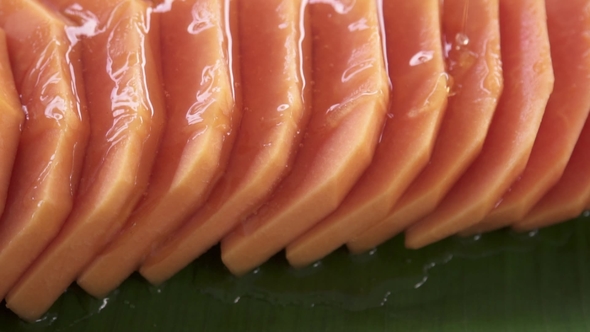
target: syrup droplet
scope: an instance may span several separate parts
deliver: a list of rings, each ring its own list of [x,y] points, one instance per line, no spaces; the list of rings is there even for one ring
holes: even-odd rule
[[[458,33],[455,37],[455,40],[457,49],[468,45],[470,41],[468,36],[462,33]]]
[[[455,95],[456,94],[455,87],[455,81],[453,76],[447,73],[444,74],[447,82],[447,88],[446,88],[448,96],[450,97]]]

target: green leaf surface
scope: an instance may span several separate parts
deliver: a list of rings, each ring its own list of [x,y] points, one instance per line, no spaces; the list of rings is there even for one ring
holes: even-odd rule
[[[65,293],[42,320],[33,324],[22,322],[7,309],[0,310],[0,331],[321,331],[590,331],[590,264],[589,260],[590,217],[584,216],[573,221],[535,232],[519,235],[506,230],[470,238],[451,238],[418,251],[405,250],[401,236],[371,252],[357,256],[349,255],[343,248],[315,265],[302,270],[290,269],[282,253],[255,271],[241,278],[231,276],[220,261],[218,248],[213,249],[160,287],[151,286],[138,275],[134,275],[106,299],[100,301],[87,295],[74,285]]]

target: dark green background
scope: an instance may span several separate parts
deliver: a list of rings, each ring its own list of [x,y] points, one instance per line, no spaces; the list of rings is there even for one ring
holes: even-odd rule
[[[42,321],[32,324],[22,322],[6,309],[0,310],[0,331],[416,331],[590,331],[590,217],[581,217],[576,220],[536,232],[517,234],[505,230],[469,239],[453,238],[417,251],[405,250],[401,236],[372,252],[359,256],[351,256],[343,249],[312,267],[298,271],[289,267],[281,254],[253,273],[239,279],[230,275],[221,264],[217,247],[157,289],[135,275],[105,301],[91,298],[74,286],[64,294]]]

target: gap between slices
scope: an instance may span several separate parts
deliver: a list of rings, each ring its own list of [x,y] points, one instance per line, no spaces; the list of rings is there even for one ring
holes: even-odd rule
[[[590,110],[590,51],[590,40],[587,36],[590,28],[590,3],[582,0],[563,1],[555,0],[546,0],[546,5],[549,39],[551,46],[551,52],[555,81],[554,89],[549,99],[543,119],[528,163],[523,173],[504,194],[495,207],[481,222],[462,233],[466,235],[502,228],[520,221],[533,207],[558,181],[562,175]]]
[[[27,119],[24,124],[15,161],[4,213],[0,220],[0,299],[4,297],[17,280],[57,234],[71,210],[78,183],[89,132],[80,56],[79,41],[68,39],[73,27],[36,1],[28,0],[1,0],[0,5],[0,26],[5,29],[16,87],[20,95]]]
[[[0,295],[7,294],[6,305],[26,321],[39,318],[76,277],[80,285],[95,296],[103,297],[137,268],[151,283],[162,283],[221,239],[222,260],[234,275],[243,275],[285,247],[289,262],[298,268],[323,257],[346,241],[352,252],[365,251],[406,229],[406,247],[422,247],[456,233],[467,235],[508,225],[521,232],[577,216],[590,201],[590,120],[590,97],[586,93],[590,85],[590,4],[584,1],[438,0],[407,1],[391,0],[308,0],[269,0],[154,0],[158,6],[147,0],[0,0],[0,173],[0,216]],[[165,122],[163,80],[168,88],[169,123]],[[389,104],[388,68],[394,90]],[[246,92],[246,106],[241,109],[240,89]],[[198,36],[209,41],[190,44]],[[245,42],[237,55],[237,39]],[[442,116],[449,92],[449,109]],[[387,64],[383,47],[389,47]],[[240,29],[240,38],[230,37]],[[242,111],[247,113],[240,127]]]
[[[239,72],[237,54],[233,54],[235,47],[232,35],[235,31],[235,1],[225,0],[188,0],[172,2],[171,8],[160,15],[162,40],[163,75],[167,101],[167,125],[151,176],[150,186],[145,196],[115,239],[95,258],[78,279],[78,284],[86,291],[96,297],[104,297],[137,269],[150,251],[202,204],[217,181],[223,173],[231,150],[242,110],[235,89],[242,90],[236,76]]]
[[[313,42],[313,78],[315,83],[311,119],[291,172],[283,181],[265,205],[224,238],[221,245],[223,262],[232,273],[240,275],[249,271],[267,260],[312,226],[338,207],[342,200],[370,163],[381,131],[387,109],[389,88],[383,53],[377,2],[370,0],[342,3],[320,1],[310,2],[311,27]]]
[[[471,1],[467,0],[444,0],[442,26],[447,58],[448,71],[454,82],[451,88],[447,109],[443,118],[430,162],[402,196],[386,218],[347,243],[348,249],[355,253],[368,250],[390,238],[433,211],[453,185],[467,169],[480,153],[503,86],[501,65],[498,6],[498,0]]]
[[[10,64],[5,31],[0,28],[0,217],[3,214],[15,159],[19,143],[22,127],[25,119],[25,115],[20,102],[19,95],[16,89]]]
[[[305,35],[305,28],[309,21],[306,17],[308,1],[278,0],[251,0],[240,2],[239,10],[242,75],[244,94],[244,115],[227,171],[204,206],[145,261],[140,270],[141,274],[152,283],[159,284],[170,277],[218,242],[241,221],[267,200],[278,183],[290,170],[310,113],[311,100],[310,72],[311,62],[310,45],[311,39]]]
[[[537,228],[544,227],[579,216],[584,210],[587,204],[590,200],[590,121],[586,120],[586,122],[563,174],[559,181],[533,208],[525,217],[524,219],[512,225],[512,228],[518,231],[529,231]]]
[[[406,246],[413,248],[421,247],[452,235],[479,222],[493,209],[496,202],[525,168],[532,148],[550,95],[553,88],[553,76],[544,2],[536,0],[500,0],[500,19],[501,49],[504,78],[504,89],[487,135],[482,152],[434,211],[426,217],[406,230]]]
[[[158,20],[156,16],[152,16],[149,3],[138,0],[114,0],[102,1],[56,0],[51,3],[82,26],[94,27],[92,33],[83,38],[83,53],[84,71],[91,127],[91,133],[79,190],[73,210],[61,231],[10,291],[6,298],[7,306],[25,320],[34,320],[41,316],[74,280],[82,270],[119,230],[146,188],[164,120],[163,99],[159,74]]]
[[[393,88],[389,112],[385,127],[371,164],[336,211],[317,224],[287,247],[286,256],[292,266],[304,266],[322,258],[345,243],[356,235],[385,218],[397,200],[428,162],[447,100],[447,79],[441,42],[439,0],[408,1],[404,0],[385,0],[383,4],[383,13],[387,50],[389,74]]]

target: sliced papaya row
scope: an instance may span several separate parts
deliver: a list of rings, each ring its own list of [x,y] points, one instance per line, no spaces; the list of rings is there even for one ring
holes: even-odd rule
[[[7,195],[6,207],[0,221],[0,299],[4,297],[19,279],[28,267],[55,237],[73,207],[89,133],[86,100],[80,57],[80,42],[70,39],[69,32],[74,26],[36,1],[30,0],[8,0],[0,2],[0,26],[5,30],[14,81],[26,115],[26,120],[23,124],[16,157]],[[11,97],[10,85],[3,83],[7,98],[4,105],[17,107],[18,102]]]
[[[0,204],[7,203],[0,217],[0,292],[9,307],[26,320],[38,319],[75,279],[91,295],[104,297],[136,269],[153,284],[160,284],[221,240],[222,262],[236,275],[247,273],[284,248],[290,264],[298,267],[313,263],[345,243],[353,253],[367,250],[405,230],[407,247],[418,248],[454,234],[464,234],[509,225],[520,231],[547,225],[578,215],[590,202],[588,91],[590,6],[585,1],[437,0],[412,1],[236,0],[101,0],[3,0],[0,4],[0,46]],[[492,222],[504,210],[508,217]]]
[[[164,111],[159,64],[159,41],[157,25],[157,16],[151,16],[151,9],[146,2],[139,0],[111,0],[105,1],[53,0],[48,2],[60,9],[62,14],[83,27],[91,19],[93,31],[82,30],[82,54],[90,120],[90,139],[84,162],[79,189],[71,212],[56,237],[28,269],[6,296],[7,306],[22,318],[33,320],[42,315],[120,229],[146,188],[164,122]],[[52,198],[57,187],[51,187]],[[44,212],[43,217],[55,214]]]
[[[241,52],[244,113],[237,139],[226,173],[214,190],[206,204],[179,229],[143,263],[140,273],[152,283],[160,283],[167,279],[215,244],[266,200],[283,177],[289,172],[310,115],[311,105],[311,70],[310,38],[305,36],[305,29],[309,22],[306,1],[280,0],[251,0],[239,2],[239,31]]]
[[[222,260],[232,273],[240,275],[252,270],[278,252],[316,223],[336,209],[371,161],[383,124],[388,102],[389,89],[380,33],[376,1],[359,1],[351,3],[343,9],[339,3],[313,2],[309,5],[313,43],[313,79],[315,83],[311,119],[294,163],[293,169],[266,203],[221,241]]]
[[[444,113],[447,97],[447,83],[440,31],[440,9],[438,0],[418,1],[393,0],[383,2],[383,8],[389,75],[393,88],[390,107],[386,123],[372,163],[337,209],[287,247],[287,258],[292,265],[303,266],[312,263],[333,251],[371,224],[382,220],[411,182],[428,163],[439,125]]]
[[[449,74],[454,81],[446,110],[429,163],[386,216],[349,240],[347,246],[352,252],[361,252],[369,249],[398,233],[435,210],[454,184],[462,175],[481,152],[485,138],[503,88],[502,68],[501,63],[498,0],[471,1],[467,0],[445,0],[442,13],[442,30],[448,49],[446,62]]]
[[[135,271],[154,246],[175,229],[206,200],[207,196],[223,173],[232,147],[236,129],[241,117],[240,86],[235,84],[240,79],[234,73],[239,74],[236,47],[232,39],[235,17],[226,17],[226,11],[234,15],[236,1],[193,0],[174,2],[169,10],[160,15],[161,34],[168,37],[161,39],[164,84],[167,106],[167,123],[158,155],[151,175],[149,189],[118,235],[92,262],[78,278],[78,284],[89,293],[98,297],[105,296]]]
[[[500,199],[493,210],[478,224],[469,229],[469,233],[487,231],[511,225],[522,220],[527,214],[560,179],[565,169],[581,131],[590,110],[590,96],[587,92],[590,88],[590,40],[587,36],[590,25],[590,3],[578,0],[565,2],[555,0],[546,0],[547,19],[552,61],[555,78],[555,86],[550,98],[528,163],[524,171]]]
[[[525,168],[550,95],[553,88],[553,75],[547,30],[545,6],[543,2],[535,0],[514,1],[510,0],[500,0],[500,16],[502,63],[504,75],[504,90],[495,113],[481,153],[432,213],[406,230],[406,246],[413,248],[421,247],[454,234],[477,223],[489,213],[502,195]]]

